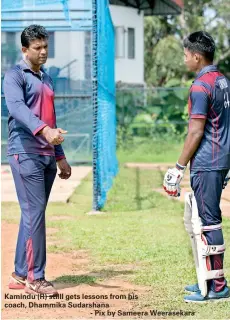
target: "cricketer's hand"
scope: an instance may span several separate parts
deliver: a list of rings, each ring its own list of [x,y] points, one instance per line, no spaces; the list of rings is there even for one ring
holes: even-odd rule
[[[168,170],[165,175],[163,183],[164,190],[171,196],[175,197],[179,197],[181,192],[180,183],[183,177],[183,171],[180,170],[176,168],[172,168],[174,169],[168,169]]]
[[[67,159],[62,159],[58,161],[57,160],[57,165],[60,171],[60,174],[58,174],[61,179],[68,179],[71,175],[71,168],[67,161],[65,160]]]

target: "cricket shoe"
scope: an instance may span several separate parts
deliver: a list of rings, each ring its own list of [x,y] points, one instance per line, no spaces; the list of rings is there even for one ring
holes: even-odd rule
[[[8,287],[10,288],[8,289],[24,289],[25,287],[26,281],[26,277],[17,276],[15,273],[16,272],[13,272],[10,278]]]
[[[184,301],[188,303],[202,303],[213,302],[230,301],[230,291],[228,287],[226,285],[223,290],[219,292],[215,292],[211,290],[208,293],[206,297],[202,296],[200,291],[197,292],[188,296],[186,296],[184,297]]]
[[[199,288],[198,284],[193,284],[195,285],[189,285],[185,286],[184,290],[191,293],[195,293],[200,291]]]
[[[49,296],[54,296],[58,295],[58,291],[56,290],[51,282],[49,282],[43,278],[42,279],[38,279],[31,282],[26,281],[25,292],[31,294],[43,294]]]

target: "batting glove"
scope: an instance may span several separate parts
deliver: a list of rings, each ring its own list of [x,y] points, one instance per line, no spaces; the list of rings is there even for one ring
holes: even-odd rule
[[[226,177],[225,178],[223,186],[223,188],[224,190],[227,185],[230,179],[230,169]]]
[[[171,196],[175,197],[179,197],[181,192],[180,183],[184,175],[184,173],[186,168],[185,166],[183,170],[180,170],[175,167],[176,168],[170,169],[169,168],[165,175],[163,185],[165,191]]]

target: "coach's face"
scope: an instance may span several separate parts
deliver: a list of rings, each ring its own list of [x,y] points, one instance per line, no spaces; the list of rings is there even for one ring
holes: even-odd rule
[[[199,55],[196,53],[194,53],[185,48],[184,49],[184,62],[187,67],[189,71],[197,71],[199,63]]]
[[[24,47],[22,47],[22,50],[27,59],[34,65],[36,66],[40,66],[44,64],[47,60],[48,54],[48,40],[46,39],[37,39],[32,41],[31,41],[28,48]]]

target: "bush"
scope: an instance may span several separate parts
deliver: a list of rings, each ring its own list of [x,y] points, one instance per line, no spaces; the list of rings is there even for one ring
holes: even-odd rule
[[[118,147],[130,145],[134,137],[139,137],[160,138],[170,136],[168,137],[174,136],[178,139],[183,139],[187,131],[187,104],[188,88],[164,88],[148,89],[138,88],[140,89],[122,90],[117,92],[117,125]]]

